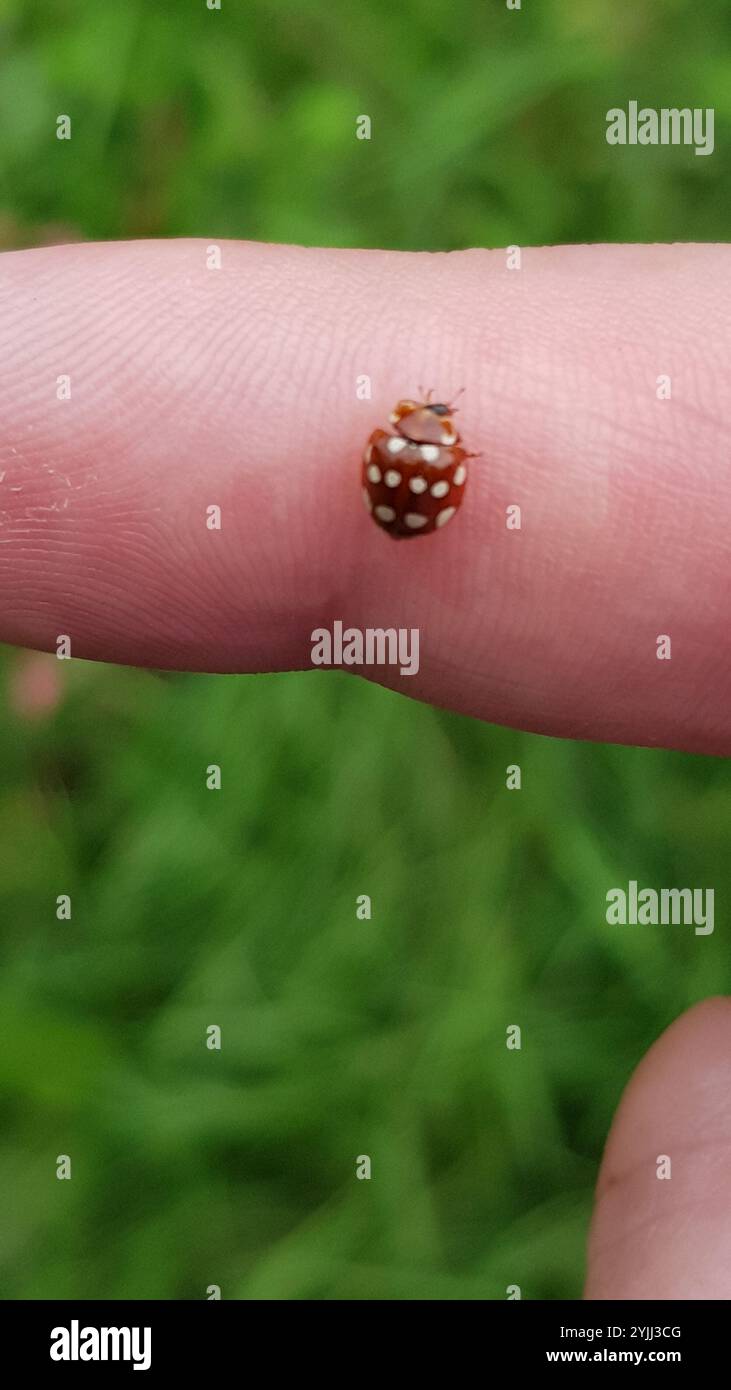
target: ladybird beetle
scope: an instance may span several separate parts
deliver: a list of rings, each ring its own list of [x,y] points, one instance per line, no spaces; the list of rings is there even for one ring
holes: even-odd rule
[[[364,502],[375,522],[396,540],[430,533],[448,523],[461,505],[467,475],[466,460],[475,456],[464,450],[452,417],[453,405],[432,403],[430,390],[423,401],[400,400],[389,417],[395,432],[377,429],[370,435],[363,457],[362,476]]]

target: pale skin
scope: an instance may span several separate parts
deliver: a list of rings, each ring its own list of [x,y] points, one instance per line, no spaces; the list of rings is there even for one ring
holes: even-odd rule
[[[569,738],[615,741],[727,756],[731,750],[731,428],[731,249],[715,245],[525,249],[520,270],[508,270],[503,250],[437,255],[321,250],[221,242],[221,269],[207,269],[207,242],[178,241],[71,246],[5,254],[0,263],[0,640],[49,651],[66,632],[75,656],[172,669],[246,672],[310,667],[311,631],[332,625],[419,628],[420,671],[410,678],[385,668],[370,675],[411,695],[485,720]],[[686,1015],[654,1046],[631,1083],[608,1142],[590,1246],[589,1296],[727,1297],[731,1295],[731,1003],[713,1000]],[[472,459],[463,508],[441,533],[394,543],[367,516],[360,497],[360,459],[365,440],[419,383],[449,401],[464,386],[456,422]],[[684,1153],[669,1183],[656,1180],[655,1158]],[[222,508],[221,531],[205,526],[210,505]],[[508,507],[521,507],[521,530],[507,528]],[[70,376],[71,399],[56,399],[61,375]],[[670,637],[671,660],[658,660],[658,639]],[[372,399],[358,399],[357,382],[369,376]]]

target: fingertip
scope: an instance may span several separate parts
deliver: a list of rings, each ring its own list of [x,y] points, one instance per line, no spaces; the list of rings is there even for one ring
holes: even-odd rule
[[[731,1290],[731,1178],[727,1158],[731,1142],[731,997],[717,996],[698,1003],[676,1020],[651,1047],[631,1078],[615,1116],[602,1163],[589,1242],[589,1270],[585,1293],[587,1299],[666,1299],[727,1298]]]

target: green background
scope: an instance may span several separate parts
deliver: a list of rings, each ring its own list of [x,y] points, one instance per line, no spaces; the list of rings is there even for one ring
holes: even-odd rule
[[[633,1066],[657,1034],[690,1002],[730,987],[727,926],[731,792],[725,763],[676,753],[574,744],[506,731],[446,714],[337,673],[252,677],[166,676],[86,663],[52,664],[63,685],[55,709],[32,719],[17,691],[24,657],[4,651],[0,740],[0,1293],[5,1297],[201,1297],[216,1283],[227,1298],[501,1299],[516,1282],[526,1297],[578,1297],[593,1184],[611,1114]],[[192,235],[428,249],[559,241],[724,239],[728,226],[731,25],[726,2],[526,0],[522,11],[458,0],[224,2],[220,14],[195,3],[0,0],[0,245],[6,249],[70,239]],[[616,149],[605,144],[606,110],[634,99],[648,106],[714,106],[717,152],[701,159],[690,148]],[[633,878],[643,885],[714,887],[718,922],[713,937],[696,937],[691,927],[608,928],[605,892]],[[205,766],[223,765],[223,790],[205,790]],[[72,1155],[72,1182],[55,1180],[56,1154]],[[56,894],[72,895],[72,921],[56,921]],[[55,140],[57,114],[72,115],[72,141]],[[522,765],[523,790],[506,791],[505,768]],[[206,1026],[223,1028],[221,1053],[205,1049]],[[372,1181],[355,1180],[357,1155],[371,1155]],[[356,919],[356,895],[372,895],[372,920]],[[523,1050],[507,1052],[505,1029],[522,1026]],[[372,141],[354,139],[360,113],[373,119]]]

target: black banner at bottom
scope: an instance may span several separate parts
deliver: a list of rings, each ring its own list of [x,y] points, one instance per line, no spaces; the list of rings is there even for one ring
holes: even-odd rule
[[[187,1377],[218,1374],[224,1366],[244,1375],[261,1373],[263,1359],[269,1371],[281,1373],[291,1365],[299,1374],[335,1372],[360,1379],[372,1367],[374,1376],[396,1370],[405,1359],[412,1377],[423,1353],[432,1372],[440,1352],[448,1358],[451,1376],[477,1359],[483,1371],[560,1366],[662,1366],[703,1369],[725,1360],[728,1314],[724,1302],[512,1302],[400,1304],[397,1324],[387,1307],[380,1316],[372,1304],[344,1302],[320,1321],[319,1303],[282,1307],[281,1303],[113,1301],[57,1302],[0,1303],[0,1322],[5,1357],[16,1355],[23,1370],[41,1374],[44,1385],[71,1371],[82,1382],[85,1374],[101,1374],[158,1376],[183,1371]],[[420,1310],[426,1306],[428,1321],[420,1327]]]

